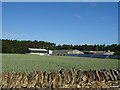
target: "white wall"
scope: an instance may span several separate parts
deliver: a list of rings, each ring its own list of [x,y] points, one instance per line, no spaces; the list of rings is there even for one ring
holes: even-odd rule
[[[52,54],[52,50],[49,50],[49,54]]]

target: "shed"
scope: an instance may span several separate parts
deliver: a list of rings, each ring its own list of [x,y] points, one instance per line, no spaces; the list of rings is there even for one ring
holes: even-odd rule
[[[36,55],[34,54],[41,55],[47,55],[52,54],[52,50],[43,49],[31,48],[27,48],[30,50],[30,54]]]
[[[70,54],[85,54],[81,51],[77,50],[72,50],[66,53]]]

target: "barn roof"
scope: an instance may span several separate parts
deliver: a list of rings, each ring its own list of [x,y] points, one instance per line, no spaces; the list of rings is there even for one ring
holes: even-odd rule
[[[53,53],[66,53],[70,51],[73,51],[71,50],[53,50]]]
[[[27,48],[31,51],[48,51],[46,49],[42,49],[32,48]]]

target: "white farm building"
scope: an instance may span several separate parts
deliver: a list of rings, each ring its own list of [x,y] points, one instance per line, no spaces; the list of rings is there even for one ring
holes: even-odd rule
[[[48,55],[52,54],[52,50],[42,49],[30,48],[28,48],[30,52],[30,54],[35,55]]]

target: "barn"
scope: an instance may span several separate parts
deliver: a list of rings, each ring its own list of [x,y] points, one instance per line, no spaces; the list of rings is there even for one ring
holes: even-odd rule
[[[78,50],[53,50],[53,55],[57,55],[64,56],[68,54],[84,54],[84,53]]]
[[[68,54],[85,54],[81,51],[77,50],[72,50],[68,52],[66,53]]]
[[[53,55],[64,56],[66,55],[69,50],[53,50]]]
[[[28,48],[30,52],[30,54],[35,55],[48,55],[52,54],[52,50],[42,49],[32,48]]]

